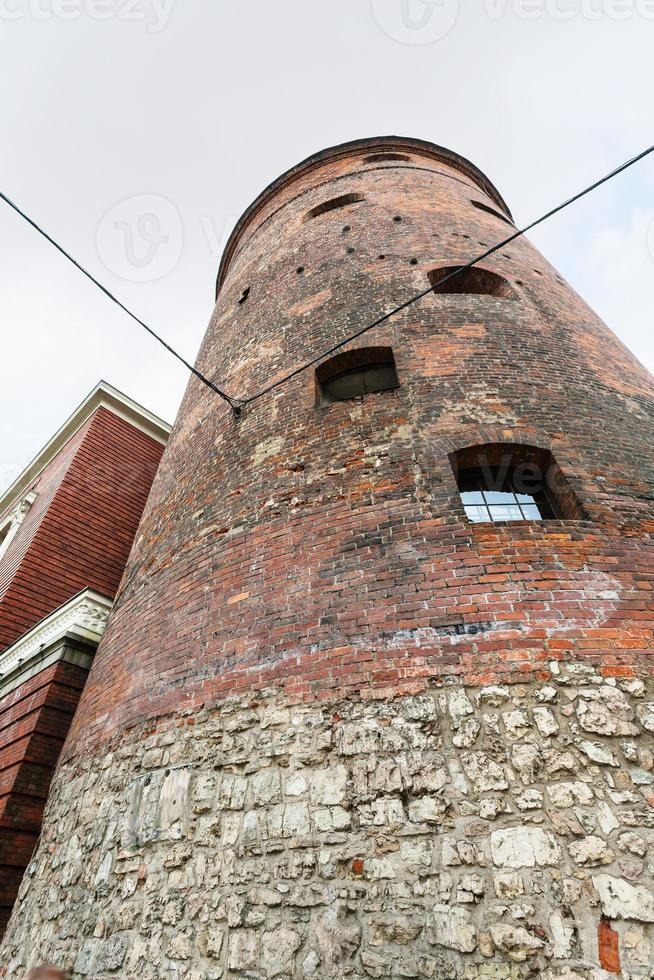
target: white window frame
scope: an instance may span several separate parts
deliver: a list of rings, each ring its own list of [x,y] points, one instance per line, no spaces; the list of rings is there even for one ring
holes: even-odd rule
[[[0,536],[5,532],[4,535],[0,540],[0,562],[8,549],[12,541],[28,513],[37,496],[36,492],[32,491],[23,497],[18,505],[5,521],[0,526]]]

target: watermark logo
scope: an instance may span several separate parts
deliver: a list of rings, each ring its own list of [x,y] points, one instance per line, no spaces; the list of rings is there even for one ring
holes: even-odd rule
[[[220,223],[216,223],[213,217],[209,215],[204,215],[200,217],[200,223],[208,246],[211,254],[215,259],[220,260],[223,254],[235,225],[238,218],[238,214],[232,213],[226,216]]]
[[[480,15],[491,22],[499,22],[510,17],[525,22],[549,21],[566,23],[573,20],[622,22],[638,19],[654,22],[654,0],[480,0]],[[455,26],[459,12],[459,0],[370,0],[374,19],[388,37],[403,44],[424,45],[433,43],[446,37]]]
[[[424,45],[431,44],[444,38],[454,28],[459,12],[459,0],[371,0],[372,13],[378,25],[391,39],[407,45]]]
[[[574,19],[592,21],[610,20],[615,21],[624,21],[638,17],[649,20],[654,20],[654,0],[482,0],[488,19],[497,21],[510,14],[523,21],[536,21],[546,19],[562,22],[567,22]]]
[[[142,283],[159,280],[174,270],[181,258],[183,247],[183,228],[180,213],[174,204],[164,197],[155,195],[138,195],[120,202],[107,211],[97,227],[96,246],[100,259],[112,273],[128,281]]]
[[[84,18],[94,21],[114,20],[144,24],[149,33],[159,33],[164,30],[170,18],[175,0],[0,0],[0,21],[19,21],[25,19],[40,21],[74,21]]]

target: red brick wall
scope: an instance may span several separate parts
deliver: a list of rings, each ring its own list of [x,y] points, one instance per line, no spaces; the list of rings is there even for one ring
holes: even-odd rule
[[[13,538],[9,546],[0,560],[0,603],[1,603],[36,534],[45,515],[88,429],[88,421],[80,428],[37,478],[30,489],[36,492],[37,496],[24,519],[17,534]],[[2,519],[10,515],[4,513]]]
[[[91,588],[110,598],[115,595],[163,448],[160,444],[101,406],[34,484],[38,497],[0,564],[0,625],[0,650],[9,646],[21,635],[59,606],[85,588]]]
[[[61,662],[46,669],[0,699],[0,936],[6,926],[24,870],[30,859],[39,835],[43,811],[51,778],[88,672],[81,667]]]
[[[430,295],[354,345],[390,345],[395,355],[401,388],[356,402],[316,406],[314,373],[308,370],[234,419],[226,405],[192,379],[156,479],[117,608],[92,670],[66,753],[94,749],[113,732],[163,713],[217,701],[229,693],[280,683],[292,698],[328,698],[347,693],[381,697],[460,675],[469,680],[517,680],[540,671],[545,659],[584,658],[611,675],[652,669],[654,380],[525,238],[484,263],[509,282],[515,298]],[[370,146],[329,154],[310,167],[299,168],[258,203],[232,255],[197,365],[234,395],[248,395],[427,286],[431,269],[459,264],[508,235],[507,223],[472,206],[473,199],[496,208],[502,204],[467,167],[417,146],[404,146],[410,161],[366,164]],[[486,442],[526,443],[551,450],[588,519],[508,526],[471,526],[465,519],[448,456],[454,450]],[[366,201],[306,222],[308,210],[332,197],[360,193]]]

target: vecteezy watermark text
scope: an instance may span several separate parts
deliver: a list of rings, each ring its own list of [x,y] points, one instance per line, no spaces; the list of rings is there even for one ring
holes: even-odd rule
[[[654,22],[654,0],[481,0],[479,7],[482,15],[490,21],[498,22],[508,16],[527,21],[541,21],[547,19],[560,22],[568,22],[574,19],[592,21],[606,20],[616,22],[639,18]],[[370,0],[373,16],[380,28],[391,38],[404,44],[419,45],[434,43],[449,34],[455,26],[462,6],[460,0]]]
[[[511,12],[517,17],[524,20],[539,20],[545,18],[561,21],[568,21],[576,18],[594,21],[604,20],[623,21],[636,16],[654,21],[654,0],[483,0],[484,9],[491,20],[500,20],[506,13]]]
[[[170,17],[175,0],[0,0],[0,21],[17,21],[25,19],[32,19],[38,21],[50,21],[54,20],[75,21],[84,17],[96,21],[106,21],[112,19],[128,22],[144,23],[149,33],[159,33],[165,28]]]

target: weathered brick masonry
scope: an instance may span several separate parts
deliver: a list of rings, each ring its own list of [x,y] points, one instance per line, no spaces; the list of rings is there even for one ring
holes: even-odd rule
[[[652,378],[525,238],[483,263],[504,281],[502,295],[431,294],[351,346],[392,347],[400,387],[352,401],[321,403],[311,369],[245,409],[239,419],[200,383],[191,381],[155,481],[118,600],[67,741],[51,798],[43,843],[31,866],[4,945],[9,976],[19,976],[35,942],[82,977],[460,977],[473,978],[649,976],[652,965],[651,859],[646,856],[652,825],[652,671],[654,482]],[[350,144],[313,157],[275,182],[241,218],[222,262],[216,308],[197,363],[235,397],[252,394],[429,284],[428,274],[466,261],[510,232],[510,212],[484,176],[459,156],[419,141],[390,138]],[[565,520],[471,525],[465,517],[452,464],[453,454],[482,445],[533,448],[559,467]],[[351,202],[311,217],[312,209],[347,194]]]

